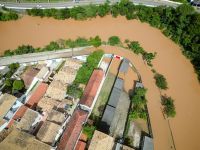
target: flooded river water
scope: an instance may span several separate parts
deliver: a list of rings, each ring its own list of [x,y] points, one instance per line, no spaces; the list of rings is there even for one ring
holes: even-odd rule
[[[157,55],[153,63],[155,69],[166,77],[169,87],[167,91],[162,93],[172,97],[175,101],[175,103],[177,114],[175,118],[169,119],[169,125],[167,120],[164,119],[161,111],[160,98],[160,93],[154,83],[153,75],[149,67],[146,66],[140,57],[135,55],[129,51],[120,48],[112,47],[103,47],[105,51],[119,54],[124,56],[131,60],[134,63],[141,75],[145,86],[148,90],[147,95],[148,105],[154,138],[154,142],[155,150],[170,150],[173,142],[172,143],[171,130],[173,135],[175,145],[177,150],[200,150],[200,144],[199,140],[200,130],[200,86],[193,68],[190,62],[182,54],[179,46],[166,37],[157,29],[150,27],[147,23],[142,23],[137,20],[128,21],[123,17],[113,18],[110,16],[103,18],[97,18],[85,21],[77,21],[69,19],[69,20],[60,21],[48,18],[31,17],[26,16],[21,19],[16,21],[0,22],[0,49],[1,55],[5,49],[13,49],[22,44],[29,44],[35,47],[42,47],[54,40],[71,38],[74,39],[78,37],[89,37],[99,35],[103,40],[107,40],[111,36],[116,35],[120,37],[123,42],[126,39],[134,40],[138,41],[145,50],[151,52],[157,52]]]

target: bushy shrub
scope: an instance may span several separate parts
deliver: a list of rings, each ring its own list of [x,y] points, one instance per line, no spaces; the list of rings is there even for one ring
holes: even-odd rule
[[[53,42],[49,42],[51,43],[46,46],[45,47],[44,49],[48,51],[51,51],[60,49],[59,44],[57,42],[51,41]]]
[[[151,61],[155,58],[156,54],[157,53],[152,53],[144,52],[143,54],[143,58],[147,63],[149,66],[152,66]]]
[[[33,46],[29,45],[23,45],[21,46],[20,46],[15,50],[14,51],[16,55],[26,54],[30,53],[34,53],[35,52],[35,48],[34,50]]]
[[[89,41],[91,45],[97,48],[98,47],[102,44],[101,38],[98,36],[94,37],[96,38],[90,38],[90,41]]]
[[[128,48],[132,50],[134,53],[138,55],[139,54],[143,54],[144,52],[144,50],[137,41],[132,41],[128,44]]]
[[[137,88],[136,88],[133,94],[133,96],[131,100],[132,102],[132,107],[130,112],[129,113],[129,119],[132,120],[140,118],[143,119],[147,119],[147,114],[145,106],[147,102],[146,97],[145,99],[145,95],[147,91],[147,89],[143,88],[139,88],[141,87]]]
[[[158,88],[165,90],[168,88],[166,79],[162,74],[156,73],[154,76],[155,81],[156,79],[156,84]]]
[[[17,13],[15,11],[7,9],[8,8],[4,8],[4,9],[3,13],[1,10],[0,13],[0,21],[6,21],[13,20],[17,20],[19,17]]]
[[[94,132],[96,128],[95,126],[90,125],[86,124],[83,128],[83,133],[87,135],[88,139],[91,140]]]
[[[117,36],[111,36],[110,38],[109,36],[108,43],[113,46],[115,45],[119,45],[121,42],[120,38]]]
[[[68,86],[67,89],[67,94],[68,94],[76,98],[81,98],[81,97],[83,93],[83,89],[79,87],[79,85],[75,83],[73,84]]]
[[[162,104],[164,107],[164,112],[167,116],[168,117],[175,117],[176,113],[174,104],[174,100],[170,97],[164,96],[163,95],[161,101],[162,99]]]
[[[85,62],[79,70],[78,70],[75,81],[73,82],[80,84],[80,83],[84,84],[88,84],[86,83],[88,82],[91,75],[94,69],[97,67],[100,60],[104,53],[102,50],[97,50],[99,51],[95,51],[87,57],[87,59],[86,64]]]

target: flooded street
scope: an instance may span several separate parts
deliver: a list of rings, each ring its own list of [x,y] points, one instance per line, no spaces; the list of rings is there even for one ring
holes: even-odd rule
[[[120,37],[123,42],[126,39],[139,41],[139,42],[144,49],[149,52],[157,52],[156,58],[153,61],[153,65],[156,71],[162,74],[166,77],[168,83],[169,89],[162,93],[172,97],[175,101],[177,115],[173,118],[168,120],[171,128],[176,148],[176,150],[200,150],[200,144],[199,140],[200,130],[200,86],[193,68],[192,65],[182,54],[179,46],[166,37],[157,29],[151,27],[147,24],[134,20],[128,21],[123,17],[113,18],[110,16],[83,21],[68,20],[60,21],[52,19],[26,16],[17,21],[0,22],[0,49],[1,55],[5,49],[14,49],[23,44],[29,44],[35,47],[41,47],[46,45],[51,41],[61,39],[61,38],[66,39],[70,38],[74,39],[78,37],[89,37],[99,35],[103,40],[107,40],[111,36],[115,35]],[[171,146],[173,145],[172,139],[167,120],[164,119],[161,110],[160,97],[160,93],[158,89],[155,85],[151,68],[145,65],[140,56],[137,56],[131,52],[121,48],[112,47],[108,46],[109,47],[102,47],[106,52],[121,55],[129,59],[135,66],[141,74],[144,85],[148,90],[147,94],[148,106],[154,138],[154,144],[155,150],[172,150]]]

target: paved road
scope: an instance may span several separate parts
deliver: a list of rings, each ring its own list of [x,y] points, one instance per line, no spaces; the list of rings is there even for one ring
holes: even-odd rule
[[[3,5],[8,8],[13,9],[22,9],[22,10],[26,9],[39,8],[43,9],[54,8],[58,9],[65,8],[70,8],[76,6],[92,4],[102,4],[106,2],[106,0],[82,0],[78,2],[72,2],[74,1],[69,2],[65,2],[49,3],[14,3],[4,2],[0,2],[1,6]],[[153,7],[164,5],[174,7],[176,7],[181,4],[180,3],[167,1],[168,0],[130,0],[136,5],[138,5],[139,4],[148,6]],[[119,1],[121,0],[110,0],[111,3],[114,3]]]
[[[18,62],[19,63],[24,63],[37,61],[51,59],[67,57],[71,57],[72,55],[72,49],[67,49],[63,50],[54,51],[46,52],[36,53],[20,55],[5,57],[1,57],[0,60],[0,66],[9,65],[9,64]],[[84,55],[89,54],[89,51],[87,51],[87,47],[84,47],[80,48],[74,48],[74,56]]]

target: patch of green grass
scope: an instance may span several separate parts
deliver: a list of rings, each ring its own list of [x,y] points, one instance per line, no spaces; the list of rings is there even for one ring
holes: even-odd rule
[[[104,83],[101,90],[98,98],[93,110],[92,115],[97,116],[101,116],[103,112],[105,106],[108,100],[110,93],[112,89],[112,87],[114,83],[116,76],[110,73],[108,73],[108,74],[105,81],[104,82]]]
[[[92,137],[96,128],[97,127],[86,124],[83,128],[83,133],[87,135],[88,139],[92,139]]]

